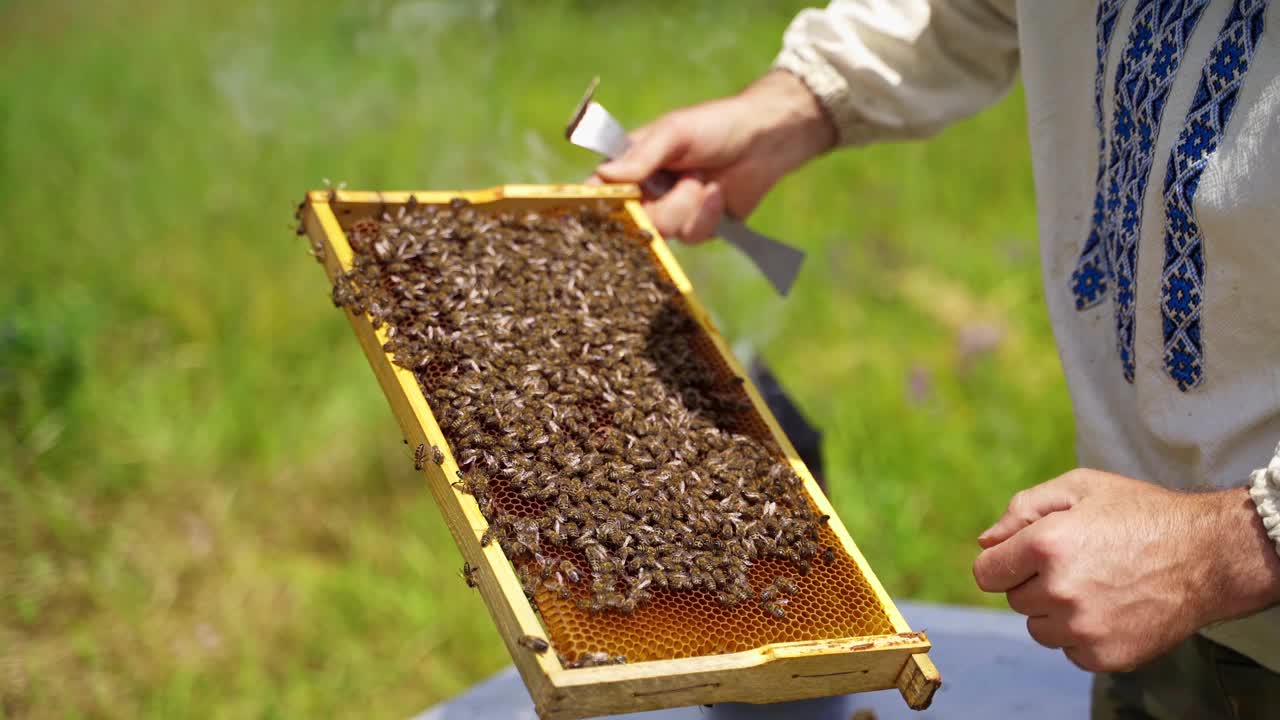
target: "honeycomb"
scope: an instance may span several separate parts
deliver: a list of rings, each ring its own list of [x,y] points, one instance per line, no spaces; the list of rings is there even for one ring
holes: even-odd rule
[[[702,590],[654,591],[652,602],[625,616],[614,612],[592,613],[577,608],[575,598],[566,600],[544,590],[534,598],[554,649],[566,657],[576,657],[585,652],[606,652],[627,657],[628,662],[683,658],[745,651],[775,643],[887,634],[894,632],[882,605],[850,556],[837,550],[833,564],[818,559],[807,576],[799,576],[791,563],[774,559],[760,561],[749,571],[753,589],[764,589],[779,575],[794,579],[801,592],[788,600],[784,619],[774,619],[756,602],[744,602],[730,608],[720,605],[713,594]],[[822,543],[839,548],[838,541],[830,529],[823,529]]]
[[[718,602],[714,593],[702,590],[653,588],[653,599],[627,616],[614,611],[592,612],[578,605],[591,599],[588,564],[582,552],[571,547],[547,546],[542,554],[553,560],[569,559],[584,574],[584,582],[572,585],[567,599],[542,587],[533,598],[555,652],[566,658],[576,658],[584,653],[599,652],[623,656],[630,662],[682,658],[738,652],[774,643],[891,634],[893,626],[870,585],[829,527],[823,526],[819,543],[834,550],[832,561],[816,556],[807,575],[801,575],[794,563],[776,558],[761,559],[748,572],[753,591],[759,591],[773,583],[775,577],[790,577],[799,587],[799,594],[784,598],[785,617],[776,620],[757,602],[747,601],[728,608]],[[525,499],[496,478],[489,484],[495,509],[520,517],[536,516],[542,509],[536,500]],[[753,408],[735,414],[728,429],[751,436],[782,454],[764,421]],[[727,383],[735,376],[704,329],[690,340],[694,350]],[[455,368],[434,361],[416,373],[429,405],[435,388],[446,386],[456,373]],[[603,400],[579,402],[579,408],[590,413],[593,429],[607,428],[611,421]],[[613,216],[640,235],[629,215],[620,208]],[[432,409],[441,419],[450,409],[437,402]],[[662,267],[655,254],[651,256],[655,264]],[[452,448],[457,444],[446,434]]]

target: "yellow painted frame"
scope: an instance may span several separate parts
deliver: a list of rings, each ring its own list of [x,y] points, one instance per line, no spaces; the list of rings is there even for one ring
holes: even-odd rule
[[[351,267],[353,255],[342,223],[408,203],[412,196],[418,204],[445,204],[459,196],[487,210],[549,209],[592,199],[623,208],[637,226],[652,234],[652,250],[729,367],[741,378],[753,404],[803,482],[816,507],[832,517],[829,524],[872,588],[896,632],[886,635],[774,644],[739,653],[567,670],[552,653],[533,654],[515,644],[523,634],[546,634],[511,565],[497,544],[479,545],[487,523],[474,499],[449,483],[459,468],[413,373],[395,365],[383,349],[388,327],[374,328],[369,317],[345,311],[409,444],[445,448],[444,464],[427,463],[422,473],[465,560],[480,570],[475,575],[479,590],[542,719],[563,720],[715,702],[769,703],[897,687],[911,708],[927,708],[941,680],[927,653],[931,646],[925,634],[911,631],[815,481],[693,291],[692,285],[641,207],[639,189],[633,185],[508,185],[475,191],[384,192],[321,190],[307,193],[302,221],[307,235],[322,251],[325,269],[331,279]]]

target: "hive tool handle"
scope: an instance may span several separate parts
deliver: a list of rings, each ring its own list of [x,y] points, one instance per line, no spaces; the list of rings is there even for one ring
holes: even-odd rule
[[[726,213],[716,227],[716,234],[724,238],[750,259],[769,281],[780,295],[785,296],[789,293],[805,257],[804,252],[753,230],[740,220]],[[611,160],[622,156],[631,144],[624,127],[597,102],[593,100],[595,85],[594,80],[575,112],[566,130],[566,135],[571,143],[598,153]],[[667,170],[660,170],[640,184],[646,193],[656,197],[664,194],[675,185],[679,176]]]

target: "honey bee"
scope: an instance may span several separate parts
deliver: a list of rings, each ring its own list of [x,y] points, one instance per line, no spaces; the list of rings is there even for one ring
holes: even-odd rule
[[[460,573],[469,588],[476,588],[478,585],[475,579],[475,574],[479,568],[472,566],[469,562],[465,562]]]
[[[779,577],[774,580],[774,586],[791,595],[797,595],[799,592],[799,587],[794,581],[786,577]]]
[[[772,602],[763,602],[762,607],[769,616],[777,620],[785,619],[786,615],[786,611],[782,606]]]
[[[611,664],[613,663],[613,659],[609,654],[602,652],[583,652],[578,659],[578,667],[590,667]]]
[[[420,471],[424,468],[424,464],[426,457],[426,446],[423,444],[418,444],[414,453],[414,466],[415,470]]]
[[[545,653],[549,649],[550,645],[546,639],[530,635],[522,635],[517,641],[519,645],[539,654]]]
[[[832,547],[828,546],[822,551],[822,558],[827,564],[831,564],[835,562],[835,553]]]
[[[336,186],[332,184],[329,178],[323,178],[323,182],[326,188],[328,188],[327,198],[329,203],[332,204],[337,202],[337,192],[346,188],[346,182],[339,182]]]
[[[559,568],[569,582],[573,584],[577,584],[581,582],[581,576],[577,569],[570,560],[565,559],[560,562]]]
[[[539,578],[535,575],[525,575],[522,579],[522,589],[527,598],[532,599],[535,595],[540,583]]]
[[[562,580],[558,579],[557,580],[545,582],[542,588],[556,595],[564,600],[569,600],[572,596],[572,591],[564,585]]]

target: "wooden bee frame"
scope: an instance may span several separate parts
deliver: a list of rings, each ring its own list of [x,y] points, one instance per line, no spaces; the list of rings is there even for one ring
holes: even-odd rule
[[[927,653],[931,646],[925,634],[911,631],[750,380],[743,385],[758,413],[789,460],[817,509],[831,516],[829,525],[875,594],[895,632],[891,634],[771,644],[745,652],[566,670],[553,652],[536,654],[519,646],[522,635],[546,635],[533,605],[523,592],[517,573],[496,542],[484,548],[479,542],[488,526],[475,500],[449,483],[459,468],[413,373],[394,364],[382,348],[387,339],[385,326],[375,330],[368,316],[345,311],[409,444],[444,449],[444,463],[424,462],[422,472],[466,563],[478,570],[473,577],[538,711],[544,720],[571,720],[602,715],[719,702],[770,703],[898,687],[910,708],[927,708],[941,680]],[[352,266],[353,255],[343,225],[410,202],[444,205],[457,196],[489,210],[543,210],[596,200],[624,210],[633,222],[652,235],[651,250],[684,297],[688,307],[727,364],[739,377],[748,378],[693,292],[692,285],[641,208],[639,189],[633,185],[510,185],[469,192],[375,192],[323,190],[309,192],[303,210],[303,224],[331,279]]]

